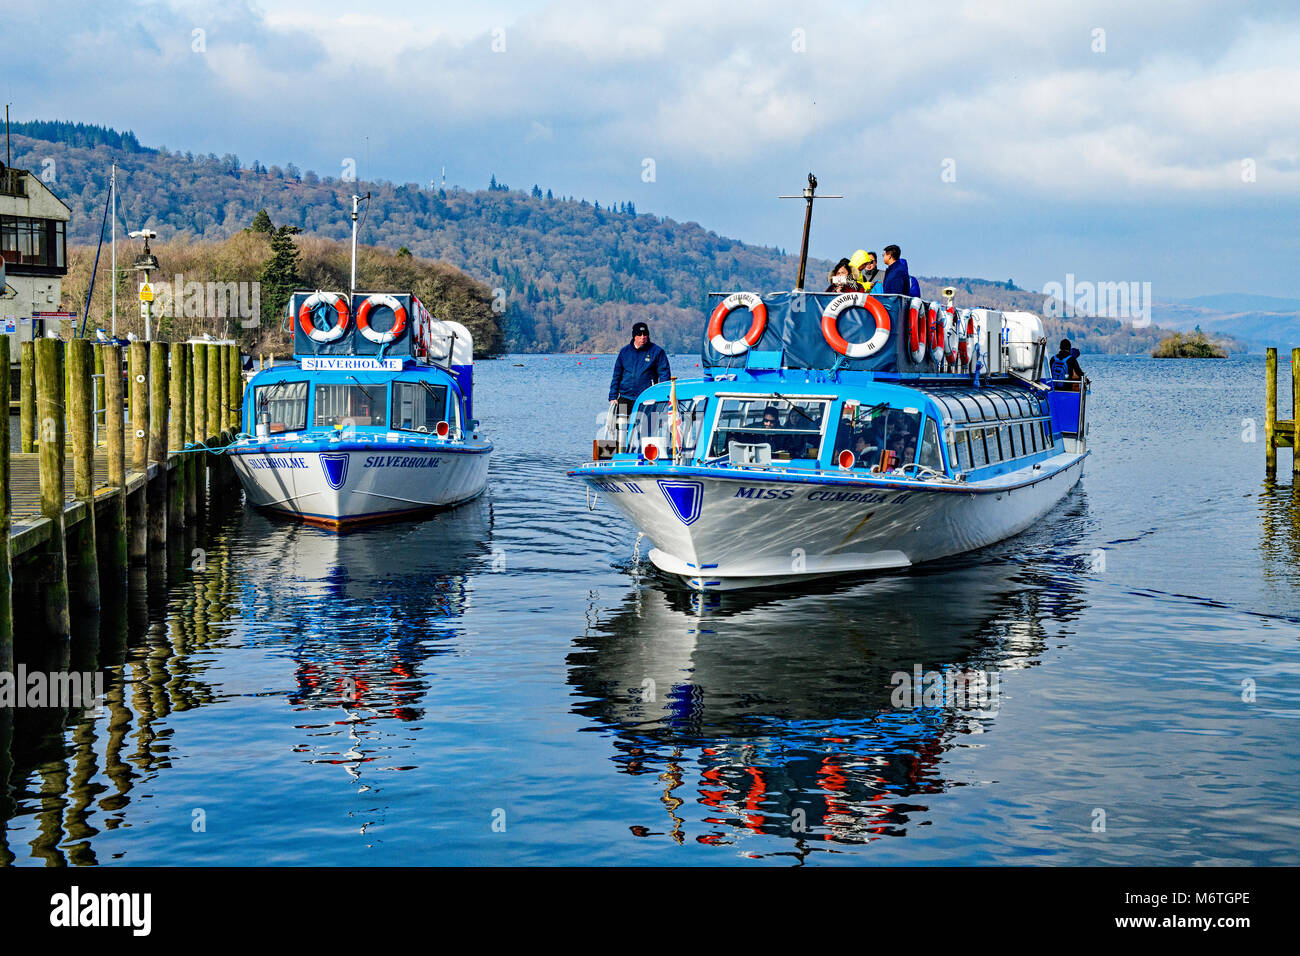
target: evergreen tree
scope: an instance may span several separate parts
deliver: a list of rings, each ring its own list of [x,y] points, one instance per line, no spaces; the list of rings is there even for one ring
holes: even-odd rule
[[[397,257],[402,258],[412,258],[412,252],[407,246],[403,245],[399,249],[396,254]]]
[[[490,180],[488,189],[491,191],[497,191],[498,185],[494,174],[492,174]]]
[[[271,253],[260,274],[262,315],[262,321],[273,327],[286,307],[293,292],[302,281],[298,273],[299,253],[292,236],[300,231],[297,227],[284,225],[274,230],[270,235]]]
[[[265,208],[262,208],[255,216],[249,228],[253,232],[257,233],[270,234],[274,233],[275,228]]]

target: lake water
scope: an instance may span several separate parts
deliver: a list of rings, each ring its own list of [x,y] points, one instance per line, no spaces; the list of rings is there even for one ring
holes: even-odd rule
[[[475,408],[496,445],[487,496],[430,520],[339,535],[235,510],[220,516],[120,612],[103,615],[99,642],[78,640],[71,657],[104,667],[108,691],[103,713],[66,720],[20,711],[0,764],[0,862],[79,864],[1176,864],[1300,863],[1300,500],[1284,450],[1276,485],[1263,479],[1263,356],[1216,362],[1091,358],[1091,456],[1082,482],[1039,527],[997,546],[931,566],[783,591],[692,595],[658,578],[634,551],[637,534],[601,501],[588,511],[583,489],[563,472],[589,454],[595,414],[603,409],[613,357],[523,356],[478,365]],[[892,674],[982,672],[992,682],[982,710],[958,700],[894,707]],[[675,372],[690,376],[696,358],[677,356]]]

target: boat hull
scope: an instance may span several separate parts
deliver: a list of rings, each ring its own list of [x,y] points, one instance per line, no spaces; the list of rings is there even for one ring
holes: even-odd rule
[[[802,477],[735,468],[658,467],[582,468],[572,473],[621,511],[651,542],[650,560],[661,570],[678,577],[695,590],[716,590],[775,585],[812,577],[906,567],[983,547],[1025,530],[1049,512],[1082,477],[1085,455],[1061,455],[1027,471],[975,486],[936,482],[838,479],[827,475]]]
[[[231,460],[250,504],[264,511],[329,527],[340,528],[405,518],[427,511],[454,506],[481,495],[486,484],[491,444],[383,447],[379,444],[336,448],[314,443],[305,447],[249,447],[231,450]]]

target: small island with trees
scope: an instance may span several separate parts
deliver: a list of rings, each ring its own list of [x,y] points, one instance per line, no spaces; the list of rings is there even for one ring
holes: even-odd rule
[[[1223,344],[1206,336],[1198,327],[1193,333],[1186,334],[1175,332],[1159,342],[1152,354],[1156,358],[1227,358],[1228,353]]]

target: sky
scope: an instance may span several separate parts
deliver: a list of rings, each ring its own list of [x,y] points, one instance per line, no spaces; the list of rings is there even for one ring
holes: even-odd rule
[[[144,145],[222,154],[338,175],[351,160],[361,178],[423,183],[483,188],[491,175],[517,189],[532,186],[692,222],[745,242],[799,249],[803,204],[777,197],[797,193],[812,170],[822,193],[844,195],[816,205],[811,254],[829,259],[897,242],[916,274],[980,276],[1039,290],[1052,281],[1150,282],[1155,300],[1228,292],[1291,296],[1300,234],[1300,4],[1157,0],[1079,4],[984,0],[899,3],[644,2],[333,0],[114,0],[113,4],[0,0],[0,37],[6,37],[0,91],[16,119],[68,119],[134,130]]]

